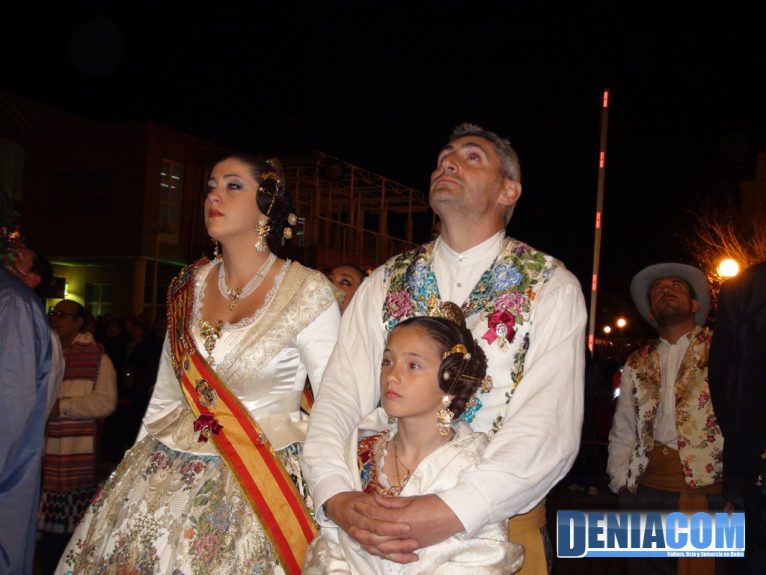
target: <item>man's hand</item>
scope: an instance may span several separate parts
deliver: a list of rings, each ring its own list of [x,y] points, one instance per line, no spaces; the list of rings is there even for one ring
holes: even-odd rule
[[[363,533],[356,534],[352,531],[352,535],[363,547],[367,552],[398,563],[408,563],[417,559],[414,550],[435,544],[464,529],[462,524],[452,511],[441,499],[434,495],[408,497],[389,497],[375,496],[376,507],[370,511],[373,517],[398,524],[408,525],[407,539],[387,538],[383,539],[369,538]]]
[[[408,497],[375,497],[376,502],[389,513],[393,512],[392,521],[406,523],[410,528],[407,536],[417,541],[417,548],[423,548],[437,543],[459,532],[464,531],[464,527],[458,518],[442,499],[435,495],[427,495]]]
[[[406,523],[395,521],[395,513],[379,505],[377,499],[371,495],[360,492],[342,492],[332,497],[326,502],[325,509],[328,517],[372,554],[391,559],[396,556],[399,563],[415,562],[418,558],[412,551],[417,548],[417,540],[407,539],[410,528]]]
[[[399,563],[408,563],[418,560],[414,550],[434,544],[464,529],[462,524],[452,511],[441,499],[434,495],[429,495],[403,498],[393,497],[372,496],[357,492],[345,492],[337,495],[328,500],[326,508],[328,516],[340,527],[363,546],[367,552]]]

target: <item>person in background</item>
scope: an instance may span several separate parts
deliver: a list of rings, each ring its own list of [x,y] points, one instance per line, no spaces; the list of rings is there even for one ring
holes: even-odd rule
[[[43,452],[45,423],[47,416],[47,386],[51,383],[48,377],[51,366],[51,340],[50,331],[38,297],[7,267],[14,264],[15,252],[13,237],[9,229],[12,222],[11,212],[4,196],[0,194],[0,260],[5,265],[0,265],[0,365],[0,419],[2,426],[0,437],[0,574],[25,575],[32,573],[36,533],[36,515],[40,493],[41,458]]]
[[[341,314],[345,311],[357,290],[367,275],[364,271],[356,266],[348,264],[344,264],[336,267],[328,274],[330,281],[336,288],[342,292],[343,296],[339,303]]]
[[[744,565],[739,566],[741,572],[751,575],[766,573],[766,426],[763,421],[766,410],[766,261],[752,266],[737,276],[724,282],[719,293],[715,330],[710,350],[709,377],[711,398],[725,441],[723,456],[723,496],[732,508],[745,511],[746,523],[746,548]]]
[[[53,276],[52,267],[48,259],[34,248],[24,239],[19,238],[15,243],[13,261],[6,257],[6,268],[17,277],[40,298],[43,304],[47,295],[47,290]],[[46,414],[49,415],[58,397],[63,378],[64,368],[64,358],[59,336],[55,331],[51,330],[51,368],[48,375],[49,380],[47,388],[48,396]]]
[[[619,494],[620,508],[627,510],[677,511],[690,512],[722,509],[721,485],[724,438],[716,421],[708,385],[708,357],[712,332],[704,327],[710,306],[710,290],[704,273],[695,267],[678,263],[661,263],[646,267],[635,275],[631,283],[632,299],[642,317],[658,330],[658,339],[630,354],[623,371],[613,425],[609,437],[609,456],[607,466],[612,491]],[[675,573],[689,567],[698,575],[714,572],[715,560],[711,558],[646,557],[627,560],[633,575],[648,573]]]
[[[43,479],[38,528],[40,532],[41,562],[52,562],[42,566],[45,573],[51,572],[76,526],[82,518],[96,491],[98,466],[98,447],[101,419],[111,414],[117,405],[116,374],[111,361],[102,348],[84,328],[87,313],[83,306],[74,300],[65,299],[58,302],[49,314],[52,329],[60,336],[65,362],[65,370],[59,396],[52,409],[46,430],[46,443],[43,461]]]

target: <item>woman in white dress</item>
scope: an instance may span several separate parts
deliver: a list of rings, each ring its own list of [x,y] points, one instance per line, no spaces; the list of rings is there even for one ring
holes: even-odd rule
[[[363,419],[349,440],[347,461],[356,489],[374,496],[412,496],[438,492],[455,486],[462,471],[479,462],[488,443],[486,434],[475,432],[463,421],[455,421],[471,403],[471,398],[480,386],[491,386],[491,379],[486,377],[486,357],[465,326],[465,320],[459,307],[451,302],[443,302],[440,307],[441,317],[416,317],[400,323],[389,335],[383,357],[380,378],[382,406]],[[366,553],[359,544],[328,520],[308,550],[303,575],[459,574],[506,575],[519,569],[523,561],[523,547],[507,540],[507,521],[490,524],[471,537],[460,533],[432,546],[418,550],[419,561],[408,564],[399,564]]]
[[[299,573],[306,547],[315,530],[311,505],[297,462],[307,426],[299,407],[307,375],[316,387],[336,340],[340,314],[330,284],[321,273],[276,257],[268,246],[280,237],[290,237],[295,221],[279,163],[238,154],[220,161],[211,172],[205,204],[205,223],[209,234],[223,252],[212,261],[202,260],[183,270],[170,286],[168,297],[168,330],[155,389],[137,441],[92,504],[59,563],[57,573],[164,573],[169,575],[199,573]]]

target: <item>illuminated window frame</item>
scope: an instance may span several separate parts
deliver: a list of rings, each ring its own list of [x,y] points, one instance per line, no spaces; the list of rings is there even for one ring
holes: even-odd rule
[[[160,236],[160,240],[166,243],[178,244],[181,219],[181,209],[183,193],[184,164],[163,157],[161,162],[158,224],[158,229]]]

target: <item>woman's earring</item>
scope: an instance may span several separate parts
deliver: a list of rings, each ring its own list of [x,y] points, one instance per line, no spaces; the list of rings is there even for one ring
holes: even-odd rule
[[[211,237],[212,238],[210,238],[214,245],[214,249],[213,252],[214,258],[218,258],[219,256],[219,244],[217,240]]]
[[[268,225],[269,219],[268,217],[262,215],[257,223],[256,228],[258,239],[254,245],[256,251],[261,252],[265,252],[268,246],[267,241],[267,237],[270,230],[270,226]]]
[[[452,429],[452,423],[454,416],[454,412],[448,409],[448,408],[452,401],[450,396],[445,394],[442,398],[442,408],[437,411],[437,428],[440,435],[445,436],[449,435]]]

